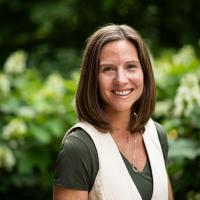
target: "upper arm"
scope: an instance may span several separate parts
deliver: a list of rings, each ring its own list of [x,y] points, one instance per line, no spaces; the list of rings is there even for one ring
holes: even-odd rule
[[[169,177],[168,179],[168,200],[173,200],[173,193],[171,183]]]
[[[75,190],[73,189],[65,188],[58,186],[54,186],[53,193],[53,200],[88,200],[88,191]]]
[[[59,187],[77,190],[78,191],[85,191],[89,192],[93,185],[96,175],[98,171],[98,158],[96,150],[93,142],[87,134],[80,130],[77,129],[68,136],[62,144],[60,152],[58,156],[55,164],[54,175],[54,185]]]

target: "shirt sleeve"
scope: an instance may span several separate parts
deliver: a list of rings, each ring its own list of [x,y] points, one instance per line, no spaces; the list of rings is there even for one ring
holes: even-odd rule
[[[61,146],[61,149],[56,161],[54,175],[54,184],[62,187],[80,190],[86,191],[90,191],[94,183],[95,178],[98,170],[98,159],[96,150],[92,140],[90,138],[82,129],[77,129],[68,136],[67,136],[65,140]]]

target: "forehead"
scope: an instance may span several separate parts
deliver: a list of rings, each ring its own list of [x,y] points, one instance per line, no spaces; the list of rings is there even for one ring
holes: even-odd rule
[[[116,41],[112,41],[105,44],[102,48],[100,52],[100,62],[112,59],[132,59],[138,61],[139,61],[138,54],[137,50],[134,44],[131,42],[127,40],[118,40]]]

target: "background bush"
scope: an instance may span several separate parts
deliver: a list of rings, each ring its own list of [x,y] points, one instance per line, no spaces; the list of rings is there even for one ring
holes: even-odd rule
[[[193,200],[200,199],[200,190],[199,186],[200,176],[200,125],[199,121],[200,117],[200,60],[196,56],[194,50],[191,46],[185,46],[176,52],[164,51],[160,58],[155,60],[155,73],[158,90],[158,96],[156,108],[154,115],[155,119],[163,124],[168,134],[170,147],[169,156],[169,165],[168,169],[172,182],[175,198],[176,199],[189,199]]]
[[[0,166],[1,170],[0,189],[1,195],[6,199],[16,199],[16,192],[19,199],[50,199],[52,187],[52,176],[55,159],[59,149],[61,138],[68,127],[75,122],[74,103],[74,96],[78,75],[74,74],[70,80],[66,80],[59,74],[53,73],[43,80],[38,71],[26,68],[26,53],[22,51],[16,51],[7,60],[0,74],[0,110],[1,114],[0,137]]]

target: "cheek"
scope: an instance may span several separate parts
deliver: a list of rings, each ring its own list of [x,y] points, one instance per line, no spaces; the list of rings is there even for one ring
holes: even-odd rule
[[[111,77],[99,76],[99,93],[100,97],[104,100],[110,95],[110,91],[112,86],[112,79]]]
[[[104,75],[99,75],[99,80],[98,78],[99,85],[99,89],[102,89],[109,88],[111,83],[111,77],[103,76]]]
[[[142,88],[143,86],[144,80],[143,75],[143,74],[138,77],[138,82],[141,86]]]
[[[131,77],[132,81],[137,85],[141,87],[143,87],[143,84],[144,80],[143,82],[144,76],[143,78],[143,73],[134,73],[136,74],[132,74]]]

